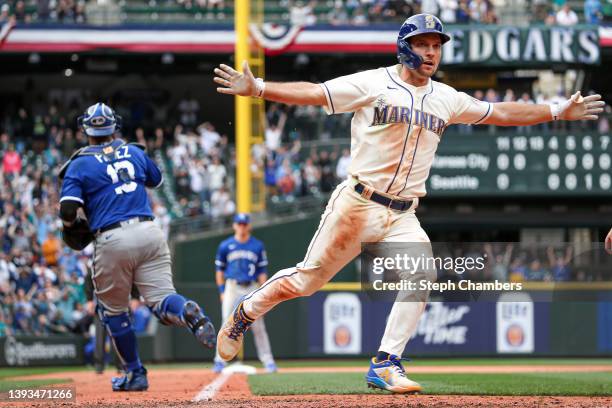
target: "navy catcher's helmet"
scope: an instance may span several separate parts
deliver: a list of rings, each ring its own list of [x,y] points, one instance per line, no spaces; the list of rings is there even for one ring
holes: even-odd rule
[[[412,51],[408,38],[421,34],[432,33],[440,34],[442,45],[450,40],[450,36],[444,33],[444,29],[440,20],[436,17],[430,14],[418,14],[410,17],[403,23],[400,29],[397,40],[398,56],[399,62],[411,69],[417,69],[423,62],[422,58]]]
[[[99,137],[110,136],[112,135],[121,128],[121,117],[114,112],[111,108],[103,103],[97,103],[89,107],[84,114],[77,119],[78,125],[83,129],[87,136],[94,137]]]

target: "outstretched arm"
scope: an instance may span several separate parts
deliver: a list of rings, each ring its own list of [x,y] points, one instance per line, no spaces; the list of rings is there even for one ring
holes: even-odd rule
[[[255,78],[250,70],[248,63],[244,60],[243,67],[243,74],[237,71],[228,65],[222,64],[214,70],[215,74],[214,81],[221,86],[217,88],[217,92],[224,94],[260,97],[270,101],[278,102],[290,105],[310,105],[325,106],[327,103],[323,89],[317,84],[306,82],[291,82],[287,83],[267,82]]]
[[[502,126],[521,126],[532,125],[557,120],[566,120],[570,121],[581,120],[597,120],[597,114],[601,113],[605,104],[601,99],[601,95],[593,95],[582,97],[578,91],[569,99],[563,103],[555,105],[539,104],[535,105],[531,104],[524,104],[513,102],[493,103],[493,111],[491,115],[481,123]]]

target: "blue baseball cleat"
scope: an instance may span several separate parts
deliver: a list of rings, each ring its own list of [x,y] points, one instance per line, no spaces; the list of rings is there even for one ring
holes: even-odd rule
[[[275,363],[273,362],[265,365],[266,372],[269,373],[274,373],[278,371],[278,369]]]
[[[136,370],[129,371],[122,377],[113,377],[111,381],[113,391],[145,391],[148,389],[147,370],[143,367]]]
[[[223,369],[224,369],[226,365],[224,362],[220,361],[215,361],[214,364],[213,368],[213,372],[217,373],[221,373]]]
[[[377,388],[390,391],[394,393],[419,393],[422,389],[421,385],[407,378],[403,367],[401,363],[402,359],[395,355],[390,355],[388,360],[377,362],[376,358],[372,358],[369,371],[366,376],[366,381],[369,388]]]
[[[208,317],[202,313],[201,309],[197,303],[193,301],[187,301],[184,306],[183,312],[183,316],[188,327],[199,342],[207,348],[214,348],[216,344],[216,333],[213,325]]]

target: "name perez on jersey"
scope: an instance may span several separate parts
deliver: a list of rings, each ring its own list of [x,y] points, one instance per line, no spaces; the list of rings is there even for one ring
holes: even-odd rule
[[[427,113],[417,109],[413,109],[413,115],[410,108],[403,106],[382,105],[380,106],[375,106],[374,109],[373,120],[369,127],[375,126],[400,123],[405,124],[410,124],[412,120],[412,125],[423,127],[435,133],[440,136],[444,129],[446,124],[445,121],[430,113]]]

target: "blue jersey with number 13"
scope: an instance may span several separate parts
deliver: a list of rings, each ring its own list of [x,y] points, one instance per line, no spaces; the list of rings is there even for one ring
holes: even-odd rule
[[[127,144],[119,138],[109,144],[88,146],[83,153],[74,159],[68,166],[63,182],[60,201],[76,201],[83,204],[92,231],[128,219],[141,216],[152,216],[152,210],[147,196],[146,187],[158,187],[163,182],[160,170],[140,147],[133,145]],[[109,151],[114,152],[110,154],[104,154]]]

